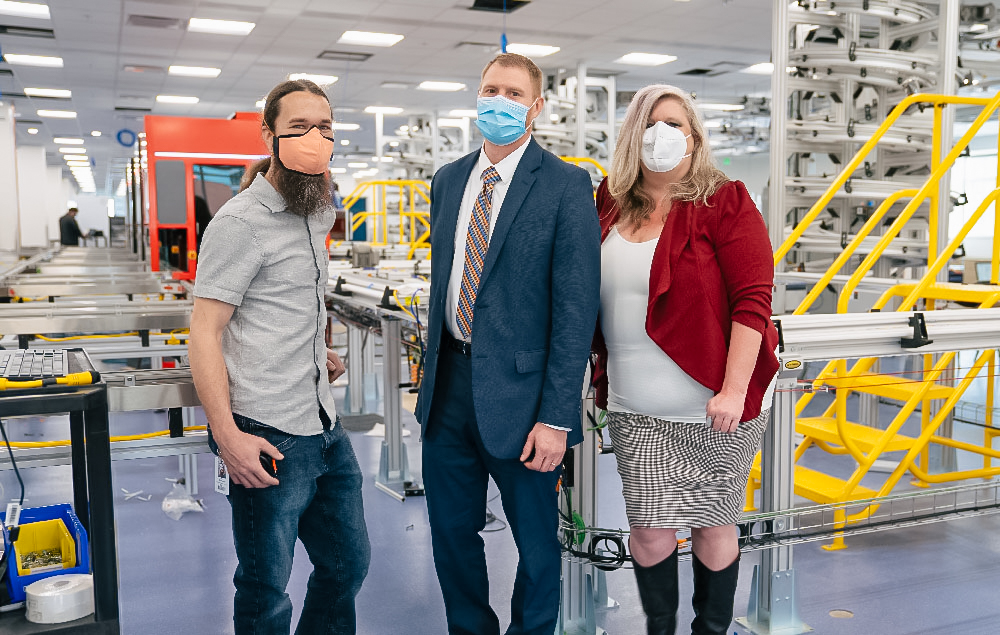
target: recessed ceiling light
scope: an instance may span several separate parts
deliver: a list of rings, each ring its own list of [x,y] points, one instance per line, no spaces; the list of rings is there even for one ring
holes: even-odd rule
[[[703,110],[727,111],[740,111],[744,109],[745,105],[716,103],[701,103],[695,102],[696,105]]]
[[[374,114],[399,114],[403,112],[403,108],[398,107],[378,106],[369,106],[364,109],[365,113]]]
[[[402,40],[405,36],[396,34],[372,32],[356,31],[345,31],[337,43],[368,46],[385,47],[390,47]]]
[[[53,110],[46,110],[37,110],[36,115],[40,117],[65,118],[76,118],[77,114],[75,111]]]
[[[45,19],[50,19],[50,14],[48,5],[31,3],[2,0],[0,3],[0,14],[22,17]]]
[[[156,101],[160,103],[175,104],[195,104],[199,102],[199,98],[192,96],[164,95],[156,95]]]
[[[74,167],[85,167],[90,165],[88,160],[77,160],[77,156],[72,158],[74,159],[66,161],[67,166]]]
[[[330,172],[334,174],[343,174],[347,172],[347,168],[337,167],[332,167],[334,168],[330,168]]]
[[[38,134],[39,130],[36,128],[29,128],[28,130],[27,128],[27,133],[33,135]]]
[[[39,88],[24,88],[24,94],[31,97],[56,98],[71,98],[72,94],[71,90],[63,89]]]
[[[320,86],[327,86],[337,82],[339,78],[337,76],[302,73],[289,74],[288,80],[306,80],[311,81]]]
[[[200,67],[190,66],[172,65],[168,67],[168,73],[172,75],[189,77],[210,78],[218,77],[222,69],[211,67]]]
[[[456,127],[460,128],[465,126],[468,123],[466,119],[460,118],[438,118],[437,123],[439,127]]]
[[[258,108],[264,108],[266,103],[263,99],[255,102],[255,107]]]
[[[555,53],[559,51],[560,47],[547,45],[529,44],[515,44],[508,44],[506,48],[506,52],[519,54],[528,57],[544,57]]]
[[[390,89],[406,89],[411,88],[412,84],[406,82],[394,81],[383,81],[380,86],[381,88]]]
[[[454,109],[449,112],[449,116],[454,117],[466,117],[477,118],[478,114],[476,109]]]
[[[84,144],[84,140],[81,138],[75,138],[57,137],[53,139],[54,143],[61,145],[80,145]]]
[[[89,161],[89,157],[85,155],[73,154],[68,155],[63,155],[63,157],[67,162],[74,161]]]
[[[86,148],[70,147],[61,147],[57,149],[60,153],[67,154],[86,154]]]
[[[351,142],[347,139],[341,139],[339,143],[343,146],[349,146]]]
[[[366,168],[368,167],[368,163],[362,162],[351,162],[347,164],[347,167],[352,168]]]
[[[244,36],[250,33],[255,27],[255,23],[251,22],[194,18],[190,18],[188,26],[188,32],[196,32],[229,35],[240,35]]]
[[[678,57],[671,55],[634,52],[625,55],[615,60],[615,63],[644,66],[656,66],[675,61]]]
[[[8,54],[4,53],[3,58],[8,64],[59,68],[63,68],[63,60],[61,57],[18,54]]]
[[[102,132],[98,130],[94,130],[90,133],[92,137],[100,137],[102,134]]]
[[[418,89],[431,91],[452,92],[462,90],[466,88],[465,83],[441,81],[422,81],[417,87]]]
[[[335,122],[330,126],[334,130],[353,131],[360,129],[360,124],[354,123]]]

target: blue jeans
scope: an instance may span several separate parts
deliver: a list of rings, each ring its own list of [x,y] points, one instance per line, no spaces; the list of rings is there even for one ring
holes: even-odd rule
[[[364,516],[361,489],[363,478],[348,436],[339,424],[315,436],[290,435],[240,415],[233,414],[239,430],[264,438],[278,449],[285,458],[276,465],[279,485],[260,489],[248,488],[231,483],[229,499],[233,515],[233,529],[238,565],[234,578],[236,589],[234,619],[236,635],[276,635],[290,633],[292,606],[286,588],[291,572],[296,538],[301,540],[314,567],[309,579],[303,609],[295,634],[300,635],[353,635],[356,631],[355,598],[368,571],[370,547]],[[217,448],[210,435],[210,444],[216,453]]]

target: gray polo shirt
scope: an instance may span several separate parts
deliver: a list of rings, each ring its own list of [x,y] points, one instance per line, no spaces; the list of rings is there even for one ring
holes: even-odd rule
[[[199,257],[194,296],[218,300],[236,307],[221,340],[229,381],[232,411],[293,435],[312,435],[322,433],[321,407],[333,422],[337,416],[327,374],[325,336],[327,317],[324,297],[328,276],[328,254],[325,241],[335,219],[332,207],[306,218],[287,212],[284,199],[262,175],[258,175],[251,186],[226,203],[207,226]]]

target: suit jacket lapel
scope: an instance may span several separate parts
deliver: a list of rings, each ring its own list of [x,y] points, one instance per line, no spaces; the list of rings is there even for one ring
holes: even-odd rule
[[[542,156],[542,150],[532,137],[521,159],[512,178],[491,235],[489,246],[480,281],[480,287],[488,276],[497,259],[507,235],[529,191],[536,179],[534,172],[540,167]]]
[[[439,204],[439,214],[432,224],[432,231],[438,231],[442,233],[432,241],[434,260],[443,263],[446,269],[450,272],[454,256],[457,225],[466,185],[470,175],[478,160],[480,150],[469,154],[456,162],[457,177],[447,181],[448,186],[443,189],[442,199]],[[445,282],[441,287],[448,287]]]

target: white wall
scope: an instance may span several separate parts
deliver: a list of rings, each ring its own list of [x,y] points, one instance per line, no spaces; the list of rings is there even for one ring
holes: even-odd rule
[[[109,231],[108,204],[110,197],[84,193],[80,193],[76,198],[77,205],[79,212],[76,219],[82,231],[86,234],[90,229],[101,230],[107,236]]]
[[[16,188],[15,145],[13,107],[0,101],[0,250],[15,251],[17,244],[18,206]]]
[[[48,224],[47,213],[49,208],[47,192],[49,185],[44,146],[27,146],[16,149],[17,163],[17,181],[21,223],[21,241],[23,247],[46,247],[48,243],[47,228]]]
[[[764,189],[767,184],[769,175],[769,160],[767,152],[759,154],[728,157],[717,157],[716,162],[718,166],[730,179],[742,181],[756,204],[760,209]],[[767,214],[766,210],[761,210],[766,219]],[[728,158],[729,163],[725,164]]]

